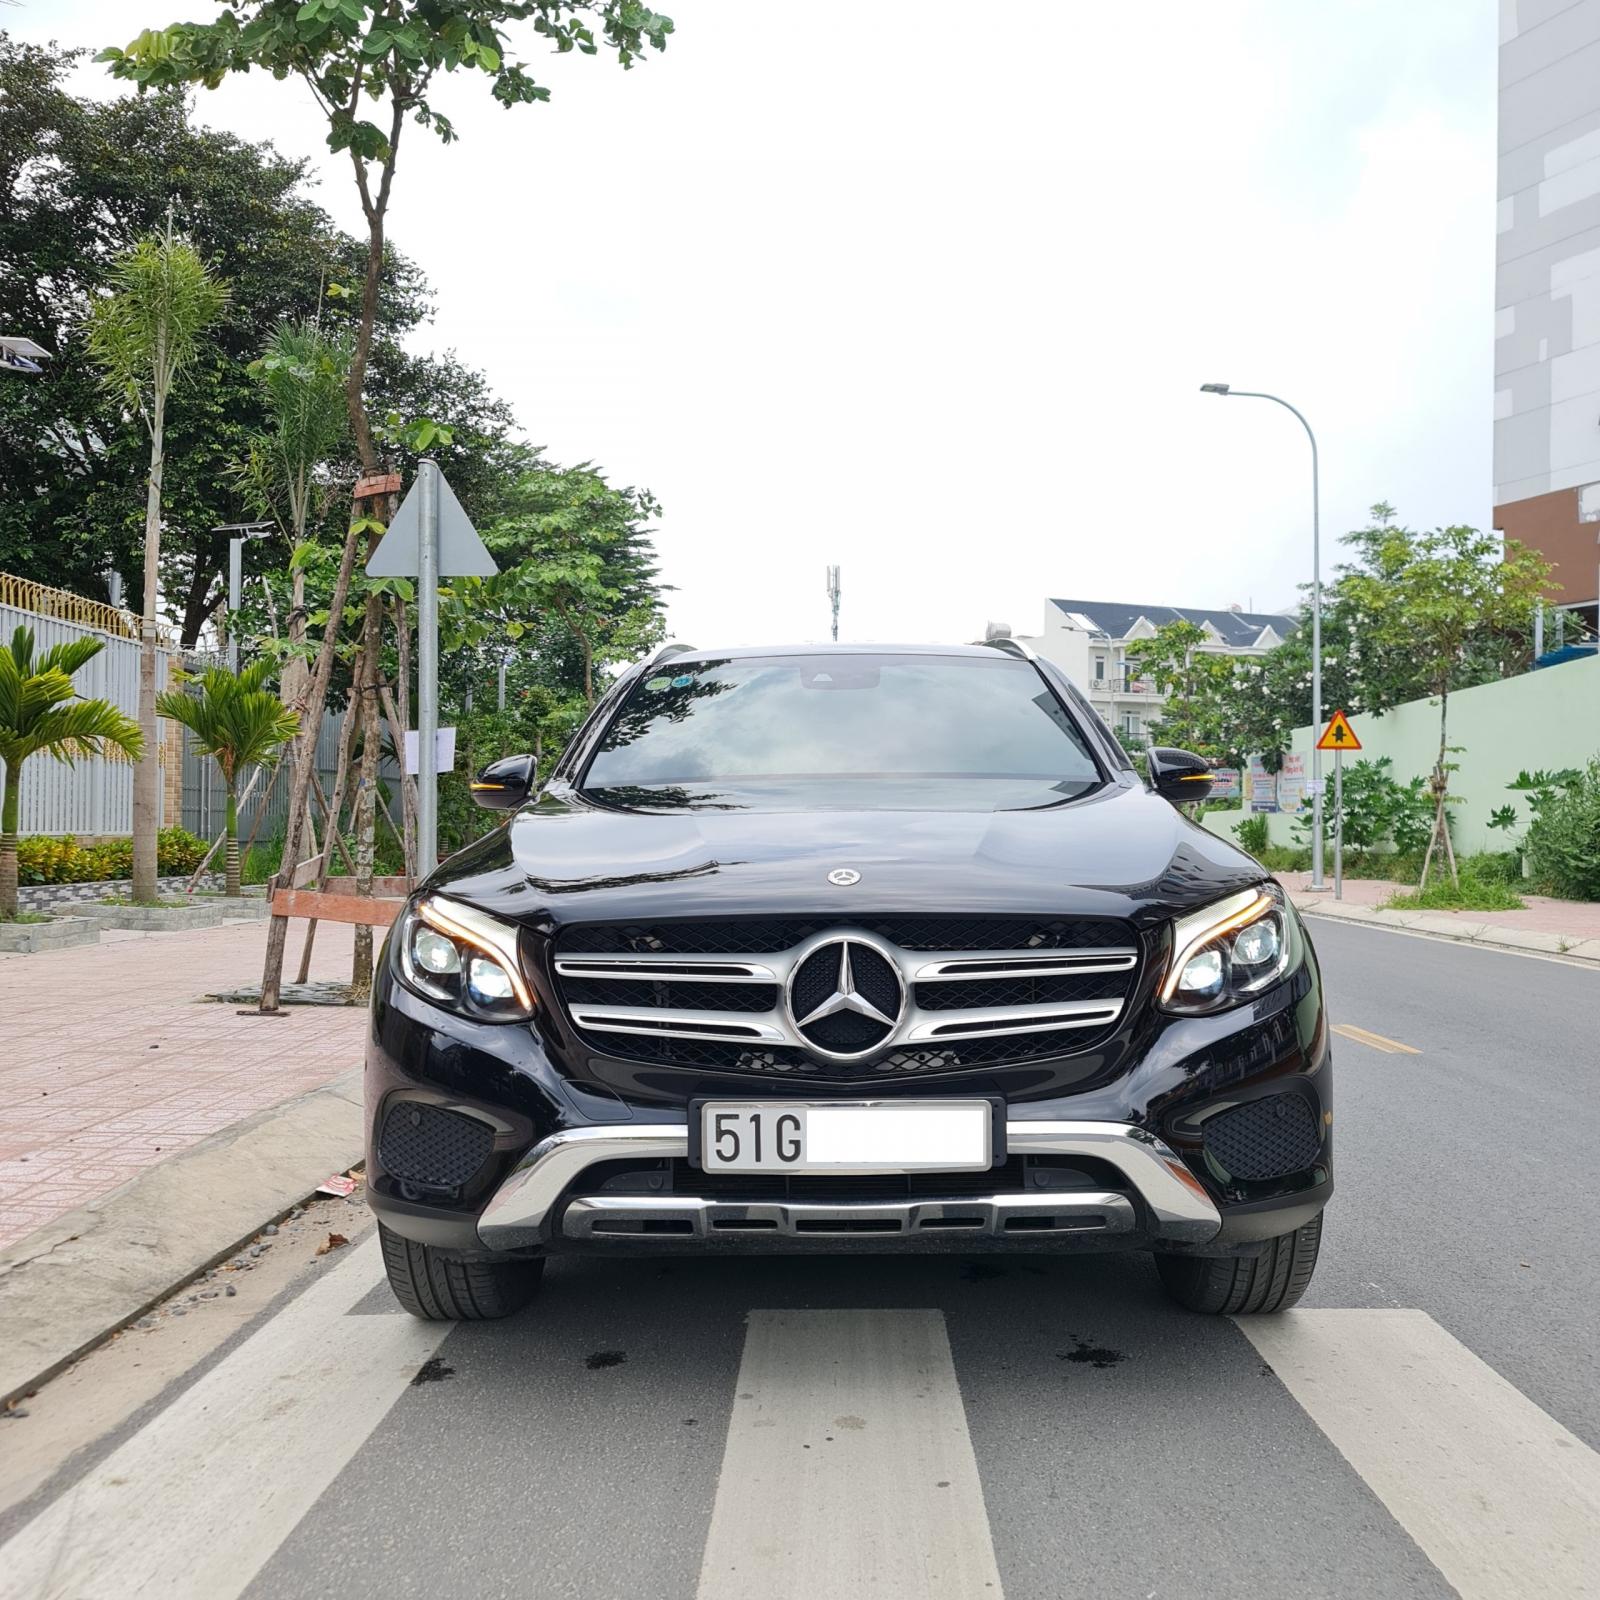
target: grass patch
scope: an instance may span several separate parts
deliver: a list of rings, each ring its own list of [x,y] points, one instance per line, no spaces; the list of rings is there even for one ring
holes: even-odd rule
[[[44,923],[54,920],[47,915],[31,911],[19,911],[14,915],[0,914],[0,923],[9,925],[16,924],[37,924]]]
[[[1379,909],[1420,909],[1498,911],[1525,909],[1524,902],[1504,881],[1482,875],[1469,859],[1461,864],[1459,883],[1452,883],[1447,871],[1432,875],[1427,889],[1398,891],[1382,903]]]
[[[190,900],[152,899],[135,900],[125,896],[102,898],[98,903],[102,905],[123,908],[131,907],[160,909],[186,909],[194,903]]]

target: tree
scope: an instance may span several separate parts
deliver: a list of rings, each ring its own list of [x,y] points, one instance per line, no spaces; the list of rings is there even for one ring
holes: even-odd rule
[[[184,398],[168,417],[163,486],[162,590],[165,608],[185,648],[192,648],[225,594],[228,542],[216,527],[255,514],[233,469],[254,436],[271,427],[260,383],[248,372],[271,329],[315,319],[330,340],[352,339],[367,245],[336,230],[306,188],[307,164],[195,122],[181,91],[103,99],[73,97],[62,86],[79,53],[18,43],[0,32],[0,327],[34,336],[56,355],[41,374],[0,388],[0,568],[104,600],[108,571],[131,572],[143,536],[136,502],[147,468],[148,442],[122,423],[121,407],[100,383],[83,347],[85,315],[119,253],[141,236],[163,229],[167,209],[231,288],[230,302],[184,379]],[[390,246],[385,251],[373,345],[377,404],[416,414],[442,414],[409,393],[437,388],[440,358],[405,353],[400,342],[431,314],[432,297],[416,265]],[[245,549],[247,585],[283,562],[288,546],[260,540]]]
[[[212,667],[197,675],[178,673],[180,687],[163,693],[156,702],[160,714],[182,724],[195,736],[201,753],[216,760],[226,792],[226,896],[239,897],[240,890],[237,802],[239,781],[247,767],[272,764],[282,746],[295,735],[300,720],[265,685],[273,663],[263,658],[235,672],[225,667]]]
[[[1488,645],[1529,629],[1534,609],[1549,586],[1550,564],[1533,551],[1460,524],[1420,533],[1381,519],[1374,527],[1351,537],[1362,557],[1362,567],[1345,571],[1341,586],[1360,616],[1365,636],[1378,656],[1405,663],[1416,684],[1439,703],[1439,745],[1431,786],[1434,802],[1434,826],[1424,859],[1420,888],[1424,888],[1436,847],[1449,865],[1452,881],[1458,881],[1447,821],[1449,755],[1448,698]]]
[[[349,361],[346,346],[310,322],[276,328],[262,356],[250,369],[260,382],[271,419],[270,429],[253,437],[242,471],[247,489],[257,506],[278,518],[292,542],[291,593],[286,629],[288,651],[282,671],[282,704],[303,712],[311,673],[306,658],[305,554],[302,550],[315,501],[323,487],[323,474],[344,433],[346,418],[344,390]]]
[[[1162,741],[1217,760],[1230,754],[1230,746],[1224,694],[1233,677],[1232,658],[1202,648],[1213,637],[1200,625],[1181,619],[1161,626],[1152,638],[1136,641],[1127,648],[1128,659],[1151,677],[1164,696],[1158,726]]]
[[[593,704],[597,669],[640,654],[665,635],[649,518],[659,514],[659,504],[648,490],[612,487],[591,463],[563,469],[540,461],[507,494],[508,514],[485,530],[485,539],[501,570],[494,578],[454,580],[442,598],[441,619],[449,643],[465,648],[534,634],[542,654],[561,658],[557,636],[565,637],[575,666],[569,686]]]
[[[0,920],[16,918],[18,910],[17,842],[22,768],[29,758],[42,752],[70,764],[77,755],[106,754],[115,749],[137,760],[144,744],[138,723],[106,700],[79,698],[72,677],[104,647],[104,640],[94,636],[56,645],[36,657],[33,630],[19,625],[8,646],[0,649],[0,762],[4,762],[4,799],[0,809]]]
[[[165,235],[145,238],[118,259],[112,272],[113,291],[92,304],[89,316],[87,347],[110,387],[142,420],[151,440],[146,499],[139,700],[139,720],[145,748],[135,769],[131,898],[134,902],[154,900],[156,893],[159,765],[157,752],[156,693],[163,458],[166,406],[175,378],[195,357],[202,336],[227,303],[227,289],[216,280],[192,244],[174,234],[170,211]]]
[[[228,73],[259,69],[305,82],[327,123],[329,149],[348,152],[369,235],[360,315],[346,389],[348,412],[363,473],[378,465],[364,395],[382,269],[386,220],[403,132],[408,119],[433,130],[446,144],[456,137],[450,120],[428,98],[436,76],[462,70],[483,72],[495,99],[505,106],[548,100],[549,90],[537,84],[521,64],[507,59],[501,23],[533,19],[533,29],[562,52],[597,53],[594,20],[626,69],[650,46],[662,51],[673,23],[635,0],[267,0],[233,0],[217,20],[144,31],[125,48],[101,52],[114,74],[153,90],[201,82],[215,88]],[[310,752],[301,745],[287,826],[285,861],[295,861],[310,778]],[[375,665],[382,610],[368,599],[362,657]],[[267,954],[268,971],[280,965],[284,924],[274,918]],[[312,721],[321,720],[320,686],[327,682],[320,665],[307,710]],[[377,738],[376,710],[363,701],[363,736]],[[346,536],[344,569],[354,565],[359,518]],[[361,117],[369,105],[387,113],[387,127]],[[345,598],[340,587],[330,611],[337,619]],[[271,980],[263,985],[263,1006],[274,996]],[[322,654],[331,667],[332,629]]]

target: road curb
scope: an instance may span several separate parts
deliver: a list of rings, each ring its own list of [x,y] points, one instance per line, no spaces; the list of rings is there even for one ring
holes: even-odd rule
[[[62,1216],[0,1252],[0,1404],[33,1390],[191,1279],[226,1258],[268,1224],[307,1198],[328,1173],[347,1170],[362,1159],[361,1071],[357,1068],[330,1083],[246,1119],[158,1165],[109,1194]]]
[[[1547,931],[1502,927],[1464,919],[1471,914],[1421,911],[1387,911],[1367,906],[1347,905],[1318,896],[1296,895],[1293,904],[1304,915],[1416,933],[1516,953],[1553,955],[1572,962],[1600,968],[1600,938],[1571,939]]]

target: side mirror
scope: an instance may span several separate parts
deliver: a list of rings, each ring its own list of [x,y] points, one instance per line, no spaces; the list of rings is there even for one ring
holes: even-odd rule
[[[1171,747],[1150,746],[1147,756],[1150,786],[1153,792],[1175,804],[1195,803],[1206,798],[1213,784],[1213,773],[1209,762],[1194,753]]]
[[[503,758],[484,767],[472,781],[470,787],[473,800],[481,807],[492,810],[514,810],[526,801],[535,783],[535,761],[531,755],[518,755]]]

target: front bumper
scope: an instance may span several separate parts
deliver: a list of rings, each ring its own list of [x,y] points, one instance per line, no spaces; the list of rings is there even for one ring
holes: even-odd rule
[[[779,1246],[793,1242],[939,1238],[945,1242],[1042,1234],[1146,1234],[1152,1239],[1202,1245],[1220,1232],[1221,1214],[1200,1183],[1160,1139],[1133,1125],[1082,1121],[1008,1122],[1007,1144],[1010,1154],[1076,1156],[1106,1162],[1125,1178],[1128,1191],[1080,1190],[1047,1195],[1008,1194],[843,1203],[794,1200],[732,1201],[692,1194],[615,1196],[585,1193],[584,1173],[604,1162],[641,1159],[681,1161],[688,1157],[688,1126],[610,1126],[569,1130],[542,1140],[519,1162],[489,1200],[477,1220],[477,1239],[486,1250],[527,1250],[563,1241],[681,1244],[686,1238]]]
[[[687,1119],[692,1097],[748,1098],[753,1085],[641,1070],[638,1093],[621,1093],[594,1079],[548,1013],[527,1028],[473,1023],[446,1013],[400,986],[380,966],[367,1054],[368,1194],[374,1210],[394,1233],[464,1256],[632,1249],[1155,1249],[1208,1254],[1246,1253],[1313,1218],[1332,1194],[1330,1044],[1315,966],[1310,962],[1293,980],[1251,1005],[1211,1017],[1163,1018],[1147,1012],[1120,1058],[1072,1056],[1073,1082],[1048,1064],[988,1076],[979,1088],[1004,1095],[1006,1171],[946,1184],[929,1174],[898,1189],[882,1184],[735,1185],[692,1164]],[[408,1119],[451,1114],[477,1132],[478,1144],[457,1174],[418,1174],[394,1163],[386,1135],[399,1111]],[[1261,1154],[1249,1143],[1297,1127],[1307,1144],[1293,1162],[1255,1174],[1234,1158]],[[860,1086],[853,1097],[912,1098],[974,1090],[970,1074],[962,1080]],[[794,1084],[795,1098],[833,1098],[840,1090]],[[1231,1142],[1213,1132],[1231,1120]]]

